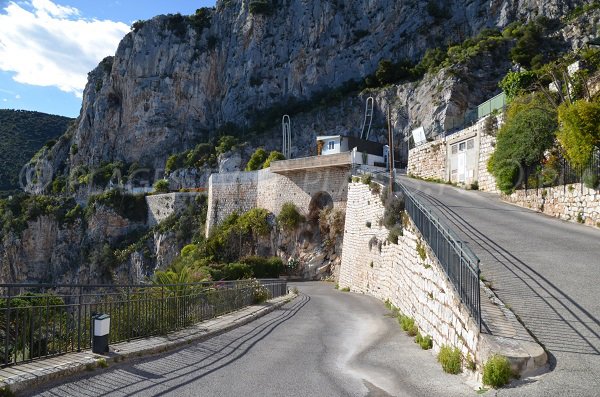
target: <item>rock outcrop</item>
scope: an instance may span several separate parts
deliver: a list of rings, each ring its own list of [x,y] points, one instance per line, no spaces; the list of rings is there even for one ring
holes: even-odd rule
[[[484,28],[501,27],[516,19],[530,19],[540,15],[559,18],[579,2],[562,0],[422,1],[363,0],[348,2],[333,1],[273,0],[267,13],[249,12],[251,1],[223,0],[213,9],[204,12],[202,22],[193,26],[189,19],[176,16],[160,16],[139,24],[121,41],[115,56],[106,59],[90,73],[77,126],[74,132],[46,155],[56,171],[65,166],[66,171],[86,167],[92,170],[107,162],[120,161],[162,170],[169,154],[187,149],[199,142],[207,142],[218,128],[230,123],[237,125],[243,137],[245,129],[266,123],[272,125],[275,120],[262,120],[266,109],[294,100],[306,100],[318,93],[336,88],[349,81],[360,80],[373,73],[381,59],[418,59],[427,48],[460,42]],[[429,82],[384,90],[378,94],[380,112],[389,101],[394,105],[394,124],[398,133],[416,125],[434,126],[445,122],[445,112],[458,113],[477,99],[462,89],[455,89],[451,77],[434,76]],[[354,103],[352,107],[328,114],[329,123],[320,123],[318,111],[313,121],[304,123],[300,130],[295,130],[301,140],[314,134],[306,134],[307,129],[318,132],[347,128],[355,132],[361,121],[363,105]],[[278,131],[262,138],[260,144],[279,143]],[[310,154],[309,146],[299,142],[296,155]]]

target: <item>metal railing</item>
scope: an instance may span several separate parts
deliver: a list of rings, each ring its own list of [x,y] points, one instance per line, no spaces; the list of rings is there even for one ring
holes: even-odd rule
[[[406,211],[435,255],[458,294],[462,302],[468,309],[481,330],[480,272],[479,260],[469,247],[463,243],[453,231],[445,225],[421,202],[406,188],[402,184],[397,184],[404,195]]]
[[[273,298],[287,294],[287,284],[285,280],[274,279],[270,280],[246,280],[227,282],[161,285],[96,285],[0,284],[0,363],[2,367],[46,357],[85,350],[91,348],[92,330],[92,316],[97,313],[107,313],[111,316],[110,344],[153,336],[163,335],[253,304],[259,296]]]
[[[394,188],[395,194],[402,193],[405,204],[405,210],[435,255],[437,259],[459,296],[462,302],[467,308],[481,331],[480,265],[480,260],[465,243],[463,243],[455,232],[441,221],[429,208],[418,199],[402,184],[394,181]],[[368,172],[374,179],[387,186],[389,185],[389,175],[384,172]],[[352,172],[356,173],[365,173],[356,166]]]

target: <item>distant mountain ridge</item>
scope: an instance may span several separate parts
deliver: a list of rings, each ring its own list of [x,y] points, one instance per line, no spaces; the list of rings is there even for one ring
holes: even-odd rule
[[[19,188],[19,176],[21,168],[45,145],[53,146],[53,140],[64,134],[69,124],[73,119],[61,116],[47,114],[33,111],[0,109],[0,196],[6,194]]]

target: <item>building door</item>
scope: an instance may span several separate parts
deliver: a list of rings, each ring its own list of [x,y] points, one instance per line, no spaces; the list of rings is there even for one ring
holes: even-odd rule
[[[458,164],[457,169],[458,167],[458,180],[460,183],[464,183],[466,178],[466,152],[463,151],[458,153]]]

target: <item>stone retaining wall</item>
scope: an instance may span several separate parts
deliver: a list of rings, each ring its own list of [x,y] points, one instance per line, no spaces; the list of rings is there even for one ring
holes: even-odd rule
[[[562,219],[586,224],[592,226],[600,227],[600,191],[587,188],[581,184],[573,184],[571,185],[537,189],[519,190],[510,195],[503,195],[502,199],[506,201],[523,207],[532,209]]]
[[[443,139],[432,141],[409,150],[407,170],[408,175],[412,175],[420,178],[446,180],[447,178],[447,169],[446,165],[447,159],[447,147]]]
[[[384,208],[378,195],[372,194],[368,186],[358,183],[353,183],[349,186],[342,260],[339,282],[340,288],[349,287],[352,291],[368,294],[383,300],[388,300],[403,313],[415,319],[421,334],[432,336],[434,352],[438,352],[441,346],[445,344],[458,347],[464,356],[478,360],[479,329],[448,280],[443,270],[412,223],[407,226],[397,245],[387,242],[388,230],[379,224],[384,214]],[[419,255],[417,248],[419,244],[426,248],[427,255],[424,261]]]
[[[319,193],[327,193],[331,198],[335,209],[345,209],[348,180],[350,173],[349,167],[329,167],[291,172],[284,175],[273,173],[268,169],[251,172],[241,172],[213,174],[209,180],[208,207],[206,234],[233,212],[243,213],[253,208],[263,208],[277,215],[285,202],[292,202],[307,216],[311,200]]]

